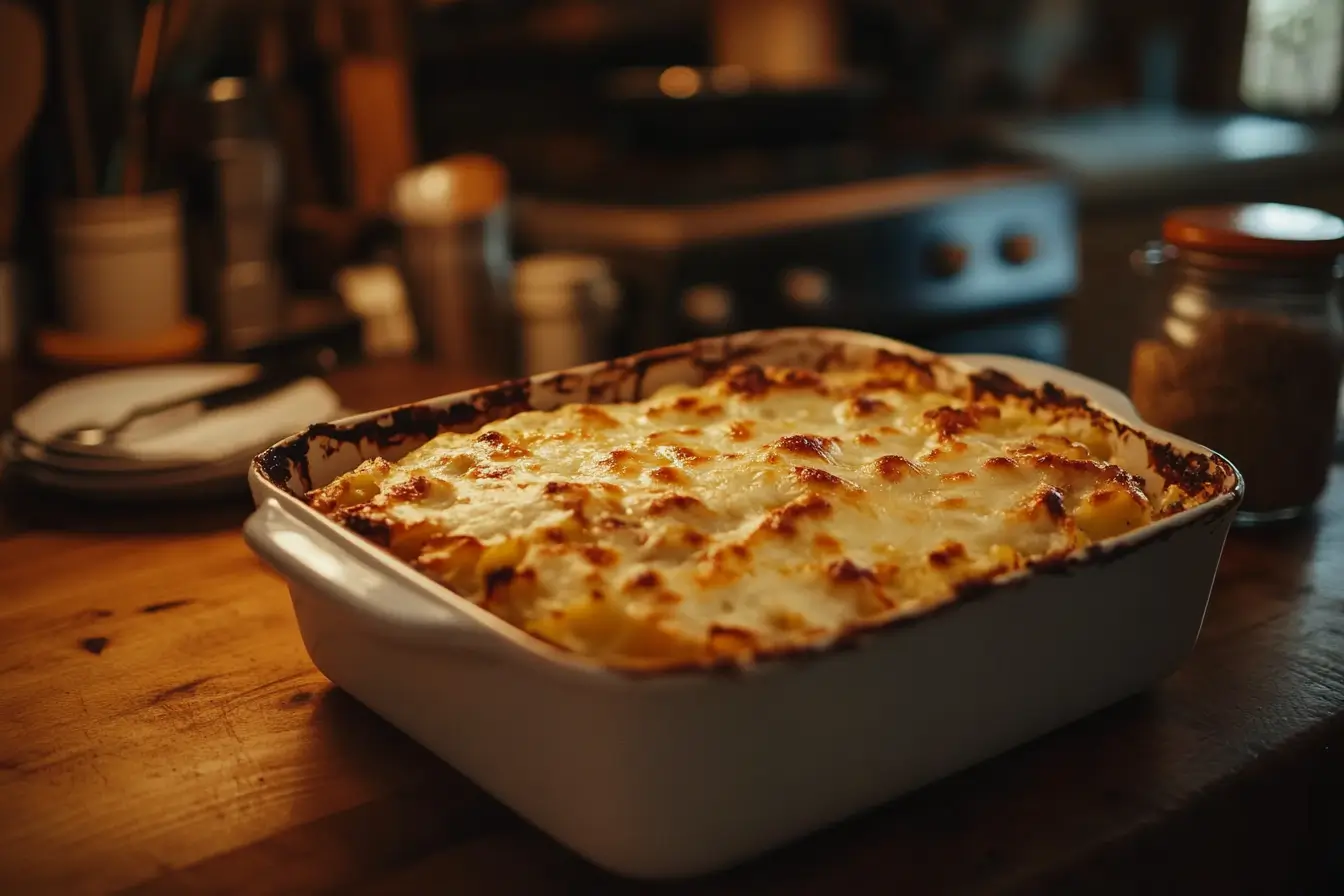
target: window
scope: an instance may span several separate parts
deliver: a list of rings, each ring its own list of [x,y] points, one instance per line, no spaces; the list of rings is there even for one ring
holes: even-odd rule
[[[1248,11],[1240,88],[1241,99],[1253,108],[1293,115],[1325,114],[1334,111],[1340,99],[1341,63],[1344,59],[1344,0],[1251,0]]]

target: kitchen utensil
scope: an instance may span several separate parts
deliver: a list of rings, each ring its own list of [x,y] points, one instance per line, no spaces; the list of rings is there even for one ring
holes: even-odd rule
[[[74,0],[58,0],[57,16],[59,35],[59,54],[61,77],[61,91],[65,107],[66,128],[70,142],[71,161],[73,169],[73,190],[77,197],[88,196],[94,193],[96,186],[95,165],[79,30]]]
[[[257,78],[267,110],[266,117],[279,152],[285,179],[285,194],[288,205],[319,202],[329,199],[313,137],[308,99],[292,84],[289,68],[290,62],[286,18],[288,11],[285,7],[272,7],[259,14],[257,25]]]
[[[208,412],[252,401],[281,389],[300,379],[326,373],[330,360],[325,358],[260,368],[255,377],[245,382],[212,389],[197,394],[136,406],[111,423],[85,423],[67,427],[45,445],[52,451],[104,454],[108,448],[114,448],[116,439],[131,426],[139,426],[143,438],[178,428]]]
[[[229,17],[238,13],[239,6],[229,0],[173,0],[168,6],[165,17],[159,63],[156,67],[155,81],[171,90],[188,91],[196,88],[207,79],[206,73],[216,63],[222,43],[220,36],[228,33]]]
[[[127,113],[127,120],[122,162],[122,191],[128,195],[135,195],[141,192],[144,184],[147,147],[147,128],[145,103],[153,84],[158,58],[166,0],[149,0],[144,13]]]
[[[137,426],[128,427],[106,453],[55,451],[50,444],[60,433],[85,420],[108,428],[138,407],[148,404],[166,404],[215,390],[252,383],[259,375],[259,367],[249,364],[162,365],[106,372],[67,381],[46,391],[13,413],[14,428],[0,443],[0,454],[14,473],[49,488],[86,497],[133,501],[190,495],[191,491],[238,490],[252,455],[283,433],[341,415],[340,399],[319,377],[302,378],[254,399],[224,406],[185,422],[178,428],[159,432]]]
[[[204,146],[187,190],[195,285],[216,349],[231,356],[275,336],[283,321],[285,280],[277,256],[283,181],[280,152],[271,137],[263,103],[254,84],[242,78],[220,78],[208,85],[204,100],[212,135]]]

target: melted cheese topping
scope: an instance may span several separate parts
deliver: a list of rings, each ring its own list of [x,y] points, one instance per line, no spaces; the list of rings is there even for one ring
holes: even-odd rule
[[[873,369],[818,373],[751,366],[730,369],[701,387],[664,390],[644,402],[621,405],[570,405],[551,412],[524,412],[470,434],[442,434],[396,463],[375,459],[309,495],[313,506],[376,540],[429,576],[511,623],[562,648],[620,666],[667,666],[749,658],[829,642],[846,631],[928,611],[955,598],[959,590],[1145,524],[1188,496],[1168,492],[1155,508],[1140,479],[1109,462],[1112,437],[1088,416],[1037,408],[1013,397],[977,401],[938,390],[920,368],[895,359]]]

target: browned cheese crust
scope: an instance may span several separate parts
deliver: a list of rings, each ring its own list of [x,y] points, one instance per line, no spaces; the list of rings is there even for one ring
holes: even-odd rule
[[[761,658],[824,647],[850,634],[927,614],[984,585],[1035,566],[1061,562],[1096,544],[1205,502],[1227,490],[1228,465],[1151,442],[1082,401],[1050,386],[1030,390],[997,373],[958,376],[951,387],[930,360],[884,354],[864,368],[813,370],[736,363],[716,372],[701,386],[664,389],[638,403],[571,404],[552,411],[523,411],[469,433],[443,433],[395,463],[376,458],[308,495],[312,507],[389,550],[430,578],[539,639],[609,666],[648,670],[744,664]],[[1142,463],[1121,463],[1124,444],[1137,445]]]

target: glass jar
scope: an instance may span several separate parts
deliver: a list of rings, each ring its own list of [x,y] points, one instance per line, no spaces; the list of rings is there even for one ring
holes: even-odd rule
[[[1316,210],[1275,204],[1250,204],[1179,209],[1166,216],[1162,240],[1135,253],[1140,271],[1161,276],[1165,283],[1132,351],[1130,393],[1143,420],[1217,450],[1242,471],[1247,493],[1237,520],[1246,525],[1294,519],[1310,509],[1324,490],[1334,455],[1344,337],[1337,289],[1344,250],[1344,220]]]

